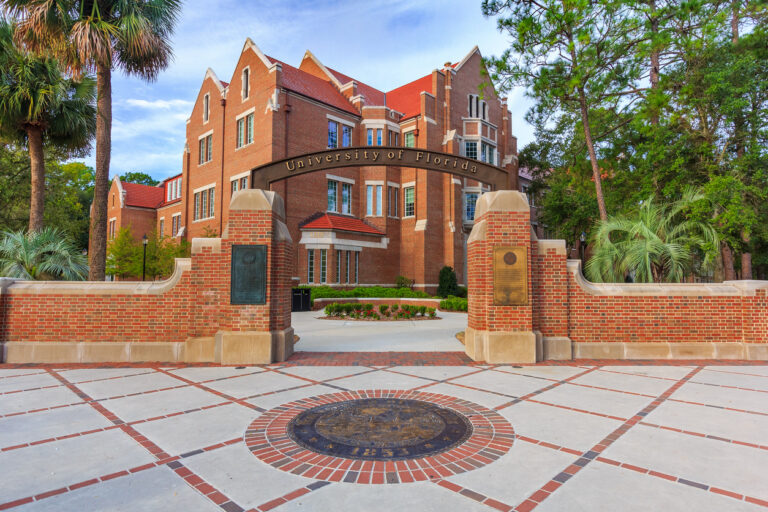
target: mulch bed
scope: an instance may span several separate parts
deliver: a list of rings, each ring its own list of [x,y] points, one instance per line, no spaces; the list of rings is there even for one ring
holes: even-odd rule
[[[370,318],[354,318],[348,317],[326,316],[321,317],[317,317],[318,319],[329,320],[359,321],[370,322],[381,322],[404,321],[438,320],[442,318],[437,316],[432,318],[427,316],[425,317],[418,316],[418,317],[403,318],[399,318],[383,317],[378,319]]]

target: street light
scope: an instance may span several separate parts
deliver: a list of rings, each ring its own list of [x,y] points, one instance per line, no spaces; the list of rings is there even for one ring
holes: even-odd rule
[[[142,276],[142,281],[146,280],[145,279],[146,259],[146,254],[148,242],[148,238],[146,234],[145,233],[142,239],[143,249],[143,255]]]
[[[586,237],[586,233],[582,231],[581,235],[580,236],[580,251],[581,255],[582,267],[584,264],[585,249]]]

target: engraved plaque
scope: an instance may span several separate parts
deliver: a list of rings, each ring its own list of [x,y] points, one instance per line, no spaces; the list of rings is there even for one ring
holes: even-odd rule
[[[493,254],[493,305],[501,305],[516,306],[528,304],[528,278],[527,251],[525,247],[495,247]]]
[[[266,304],[266,279],[267,245],[233,245],[231,259],[231,304]]]

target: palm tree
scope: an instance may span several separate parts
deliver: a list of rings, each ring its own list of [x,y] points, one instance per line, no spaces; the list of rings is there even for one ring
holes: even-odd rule
[[[39,231],[19,232],[6,232],[0,242],[0,276],[28,280],[84,280],[88,274],[87,258],[74,245],[61,230],[48,227]]]
[[[651,197],[641,205],[633,216],[616,216],[598,222],[591,238],[593,255],[586,264],[586,277],[595,282],[623,282],[626,275],[632,275],[636,282],[680,282],[686,274],[694,270],[698,255],[703,255],[702,268],[711,268],[719,251],[719,240],[715,229],[708,223],[692,218],[688,213],[693,204],[705,198],[701,193],[690,189],[685,191],[681,199],[669,205],[659,204]]]
[[[58,62],[54,58],[37,55],[17,47],[13,42],[14,25],[0,18],[0,134],[5,139],[27,145],[30,159],[31,179],[31,194],[29,224],[29,231],[39,231],[43,226],[45,183],[44,143],[50,143],[69,151],[87,149],[95,129],[95,82],[87,74],[76,80],[63,76]]]
[[[181,7],[181,0],[0,0],[11,14],[20,19],[16,36],[33,49],[50,51],[75,72],[85,69],[95,70],[97,78],[97,106],[95,182],[90,238],[91,243],[89,280],[103,280],[105,276],[109,171],[111,144],[112,100],[111,75],[114,67],[147,80],[154,80],[162,69],[166,68],[172,56],[170,41]]]

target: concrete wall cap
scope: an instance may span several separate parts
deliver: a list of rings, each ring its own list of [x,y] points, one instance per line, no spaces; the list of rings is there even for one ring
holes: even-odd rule
[[[487,223],[484,219],[480,221],[475,223],[469,236],[467,242],[467,244],[477,241],[481,241],[486,239],[487,233]]]
[[[193,238],[192,241],[191,253],[194,254],[202,253],[204,248],[210,248],[212,253],[217,254],[221,252],[221,238]]]
[[[280,242],[284,241],[292,243],[292,238],[289,230],[284,222],[277,220],[274,224],[274,242]]]
[[[285,211],[282,197],[274,191],[270,191],[259,189],[243,189],[234,193],[230,204],[230,211],[237,210],[271,210],[281,219],[285,219]]]
[[[14,278],[0,277],[0,295],[2,295],[9,286],[18,281],[18,280]]]
[[[486,213],[491,211],[506,212],[529,212],[530,207],[526,196],[520,192],[511,190],[500,190],[482,194],[477,200],[475,212],[475,218],[480,218]]]
[[[550,249],[554,249],[557,255],[567,255],[566,243],[565,240],[538,240],[539,254]]]
[[[737,287],[729,283],[716,284],[682,283],[659,284],[655,283],[593,283],[586,280],[581,271],[581,260],[568,260],[567,265],[568,271],[573,275],[578,286],[589,295],[602,296],[725,296],[741,296],[747,294]]]
[[[756,295],[756,291],[761,290],[768,290],[768,281],[754,280],[740,280],[736,281],[724,281],[723,284],[733,286],[743,291],[744,296],[752,296]]]
[[[166,281],[140,281],[110,282],[76,281],[17,281],[6,288],[6,293],[10,294],[69,295],[159,295],[169,292],[181,279],[183,273],[191,270],[191,258],[176,258],[174,272]]]

